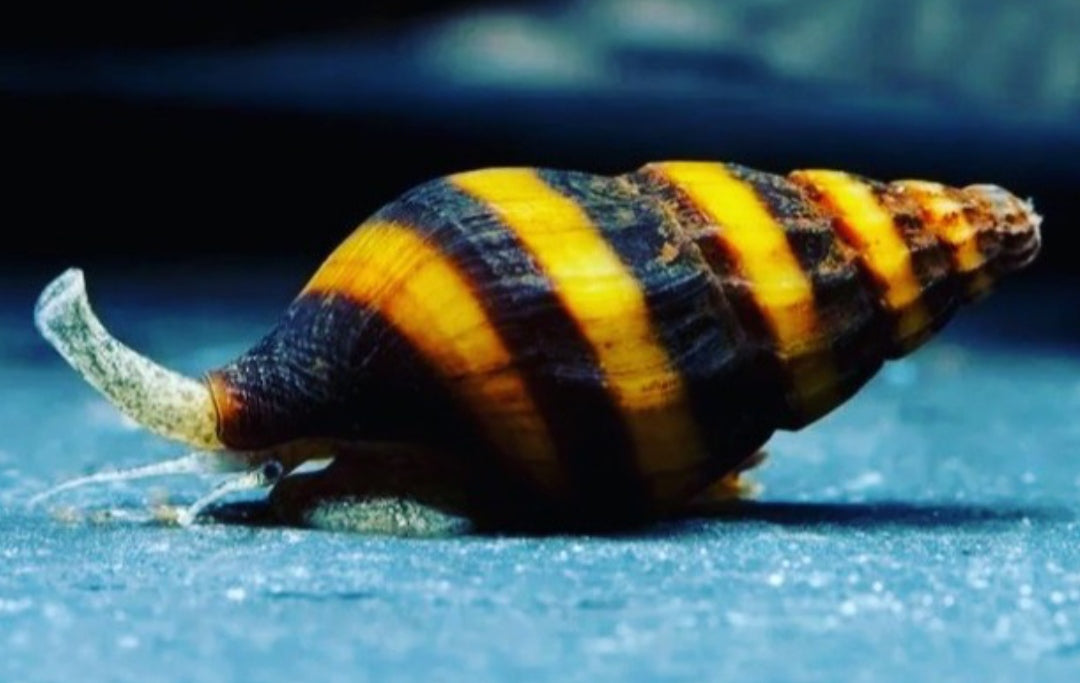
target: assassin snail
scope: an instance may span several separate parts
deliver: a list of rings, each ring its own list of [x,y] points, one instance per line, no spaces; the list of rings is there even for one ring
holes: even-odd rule
[[[725,162],[659,162],[617,177],[531,168],[495,168],[456,174],[415,187],[361,224],[325,261],[273,329],[246,354],[200,379],[188,379],[150,362],[111,337],[89,308],[81,271],[70,269],[46,288],[36,306],[36,326],[69,363],[128,416],[160,435],[186,443],[197,452],[177,460],[74,480],[48,493],[91,481],[210,469],[238,472],[179,516],[187,523],[211,501],[234,489],[269,486],[272,509],[286,522],[330,525],[343,519],[355,527],[411,533],[446,519],[466,519],[486,527],[570,529],[625,526],[680,512],[704,497],[730,495],[773,431],[800,429],[846,401],[888,360],[910,353],[945,323],[960,304],[982,297],[1001,276],[1031,263],[1040,246],[1040,219],[1031,204],[992,184],[956,188],[914,179],[883,183],[835,170],[799,170],[784,177]],[[324,469],[305,471],[307,461],[328,459]]]

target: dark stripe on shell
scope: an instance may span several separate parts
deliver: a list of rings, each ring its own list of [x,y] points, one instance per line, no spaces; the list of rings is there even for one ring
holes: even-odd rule
[[[364,457],[364,443],[386,442],[430,446],[433,456],[455,459],[461,469],[468,509],[463,511],[481,525],[508,528],[568,527],[575,523],[574,514],[551,492],[540,489],[514,464],[491,448],[464,407],[458,404],[441,374],[381,315],[343,296],[309,293],[295,299],[276,328],[238,360],[212,374],[242,407],[224,427],[223,442],[237,450],[257,450],[303,437],[328,438],[357,443],[345,457]],[[358,496],[372,491],[367,482],[341,482],[337,490],[355,490]],[[580,519],[578,525],[597,523],[595,519]]]
[[[963,299],[965,289],[963,279],[959,277],[953,265],[952,249],[938,238],[933,230],[928,229],[927,221],[931,219],[911,197],[890,191],[890,186],[882,182],[859,177],[861,181],[869,186],[878,202],[892,218],[894,226],[910,253],[912,268],[921,287],[920,300],[929,317],[929,323],[920,338],[919,344],[942,328],[950,319]],[[902,355],[911,351],[914,347],[903,349]]]
[[[731,381],[734,386],[744,386],[746,403],[771,416],[769,429],[794,419],[784,398],[788,381],[785,370],[775,355],[776,343],[769,325],[745,280],[740,276],[734,256],[725,251],[716,236],[717,227],[681,189],[674,185],[658,170],[646,168],[624,177],[641,193],[653,199],[677,224],[681,233],[693,242],[705,265],[720,287],[720,293],[725,303],[724,320],[734,317],[734,327],[741,331],[739,343],[745,346],[740,362],[745,367],[739,375],[747,379]]]
[[[541,171],[543,180],[579,205],[640,284],[653,327],[674,369],[682,377],[690,404],[689,409],[710,458],[702,472],[702,485],[733,469],[761,445],[774,428],[772,413],[759,408],[773,397],[760,377],[761,354],[749,341],[716,276],[696,244],[683,228],[667,199],[655,196],[648,179],[635,174],[614,178],[567,171]]]
[[[853,251],[837,238],[831,218],[821,212],[800,187],[785,177],[729,163],[725,165],[730,173],[750,186],[773,218],[783,229],[791,250],[812,286],[819,330],[826,340],[823,352],[830,354],[836,375],[835,399],[838,404],[850,396],[876,373],[883,361],[882,352],[888,332],[865,273]]]
[[[593,510],[596,514],[633,516],[641,513],[648,497],[634,465],[632,442],[622,418],[607,391],[592,348],[528,252],[491,208],[443,180],[437,180],[417,187],[376,214],[375,218],[412,226],[453,261],[474,287],[477,297],[515,361],[557,445],[564,466],[575,486],[575,503]]]

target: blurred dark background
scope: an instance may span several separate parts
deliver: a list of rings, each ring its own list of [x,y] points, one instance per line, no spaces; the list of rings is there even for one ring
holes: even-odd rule
[[[1028,278],[1050,278],[1072,288],[1077,263],[1080,168],[1080,1],[1056,0],[864,2],[860,0],[571,0],[527,3],[459,2],[332,3],[178,2],[167,0],[135,10],[109,1],[75,8],[40,2],[0,21],[0,145],[5,163],[3,260],[6,269],[49,273],[73,262],[130,266],[196,262],[302,263],[306,273],[361,219],[411,185],[436,175],[472,167],[521,164],[617,173],[665,157],[731,160],[780,173],[797,167],[836,166],[880,178],[921,177],[952,183],[995,182],[1034,200],[1045,216],[1045,253]]]

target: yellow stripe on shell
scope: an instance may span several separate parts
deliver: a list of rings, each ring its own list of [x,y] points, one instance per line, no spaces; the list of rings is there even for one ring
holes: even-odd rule
[[[880,205],[870,186],[856,177],[844,172],[827,170],[800,170],[792,173],[790,177],[797,182],[806,182],[818,190],[837,213],[842,223],[841,236],[855,248],[868,269],[883,284],[884,304],[898,316],[895,338],[897,342],[921,338],[930,325],[929,316],[921,301],[922,287],[913,269],[910,250],[898,232],[892,215]]]
[[[465,192],[488,205],[526,249],[548,279],[568,314],[573,318],[594,351],[606,383],[625,419],[634,443],[639,471],[646,476],[691,468],[706,457],[689,406],[684,384],[651,324],[648,308],[640,283],[579,205],[544,182],[532,168],[506,168],[475,171],[451,176],[449,180]],[[654,491],[660,498],[669,493]]]
[[[800,409],[807,417],[815,417],[833,407],[837,401],[833,394],[837,373],[827,347],[828,341],[819,323],[812,283],[793,252],[783,227],[770,212],[752,185],[734,176],[723,164],[708,162],[663,162],[649,166],[681,190],[694,206],[719,227],[717,238],[723,251],[732,256],[775,340],[777,352],[788,368]]]
[[[362,306],[376,310],[415,347],[447,381],[485,428],[492,442],[505,453],[512,454],[545,484],[558,487],[565,485],[556,450],[542,416],[512,358],[463,273],[447,257],[408,226],[390,222],[372,221],[361,226],[333,252],[307,285],[304,292],[346,297]]]

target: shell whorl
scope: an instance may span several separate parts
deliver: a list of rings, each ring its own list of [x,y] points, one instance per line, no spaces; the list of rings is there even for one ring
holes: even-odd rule
[[[637,174],[652,193],[662,195],[708,259],[753,341],[769,350],[788,387],[788,413],[777,425],[797,428],[833,409],[853,393],[887,360],[910,353],[948,321],[959,304],[983,297],[999,276],[1028,264],[1038,251],[1040,218],[1030,205],[996,186],[978,185],[960,189],[923,181],[906,180],[884,183],[836,170],[799,170],[785,177],[730,164],[691,162],[652,163]]]

